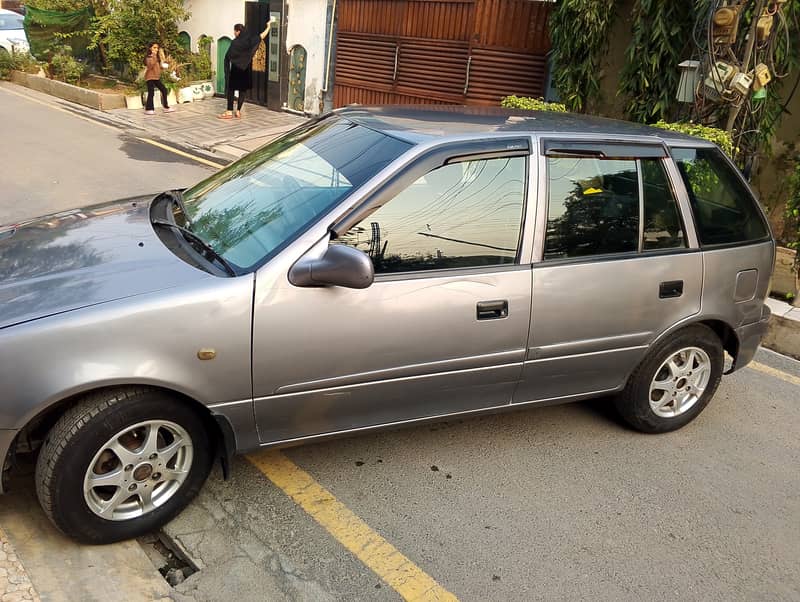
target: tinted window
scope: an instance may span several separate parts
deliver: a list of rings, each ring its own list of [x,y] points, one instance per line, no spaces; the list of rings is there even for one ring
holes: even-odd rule
[[[566,258],[613,253],[634,252],[638,251],[639,225],[639,199],[636,160],[609,160],[593,158],[548,158],[549,194],[548,199],[548,220],[545,244],[545,259]]]
[[[674,194],[663,165],[661,161],[645,159],[641,161],[644,203],[644,220],[642,250],[653,250],[685,247],[686,243],[683,228]]]
[[[330,117],[317,124],[298,130],[254,152],[186,191],[184,196],[192,230],[227,260],[240,268],[251,268],[275,252],[390,162],[410,148],[409,144],[340,118]]]
[[[765,238],[768,234],[767,228],[751,194],[718,150],[714,149],[700,149],[674,148],[672,152],[688,191],[700,242],[705,245],[710,245],[751,241]]]
[[[472,161],[447,165],[428,173],[343,235],[338,241],[363,250],[372,258],[376,273],[387,273],[508,264],[515,262],[519,244],[524,202],[526,159],[522,157]]]

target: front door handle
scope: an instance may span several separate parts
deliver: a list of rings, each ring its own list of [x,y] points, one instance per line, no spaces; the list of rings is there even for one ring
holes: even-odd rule
[[[661,282],[659,286],[659,298],[663,299],[666,298],[674,298],[681,297],[683,293],[684,282],[681,279],[676,281],[671,281]]]
[[[481,320],[500,319],[508,316],[508,300],[495,300],[493,301],[485,301],[477,303],[477,319]]]

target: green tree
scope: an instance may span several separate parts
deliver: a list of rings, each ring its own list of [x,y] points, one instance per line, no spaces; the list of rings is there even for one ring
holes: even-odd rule
[[[27,0],[26,5],[40,10],[63,11],[74,11],[83,9],[93,5],[92,0]]]
[[[108,0],[107,9],[103,14],[96,14],[95,25],[93,33],[93,46],[105,45],[108,59],[120,62],[129,67],[131,78],[142,68],[148,45],[158,41],[168,54],[179,51],[178,38],[178,23],[189,18],[190,14],[183,6],[183,0]]]

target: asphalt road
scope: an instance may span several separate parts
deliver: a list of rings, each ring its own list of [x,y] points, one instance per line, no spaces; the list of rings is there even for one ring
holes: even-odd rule
[[[621,426],[609,411],[608,400],[542,408],[358,436],[286,450],[282,454],[311,477],[351,513],[459,600],[800,600],[800,363],[762,350],[755,365],[725,378],[714,400],[697,420],[678,432],[657,436],[640,435]],[[246,458],[238,458],[231,479],[224,482],[216,468],[197,501],[165,530],[196,560],[200,570],[177,589],[199,600],[395,600],[401,597],[358,558],[364,550],[348,551],[343,542],[348,536],[334,536]],[[133,140],[124,134],[12,96],[0,88],[5,151],[0,178],[0,222],[137,193],[188,184],[208,173],[206,168]]]
[[[3,156],[0,162],[0,224],[6,224],[27,218],[140,194],[156,193],[168,188],[188,186],[207,176],[212,170],[193,161],[142,142],[112,127],[94,121],[79,118],[83,110],[77,107],[71,111],[69,103],[44,105],[34,101],[40,96],[31,92],[29,98],[18,96],[20,92],[29,94],[22,88],[6,84],[0,86],[0,147]]]
[[[283,451],[286,456],[309,473],[347,507],[460,600],[800,600],[800,442],[800,363],[762,350],[756,359],[796,377],[793,383],[749,367],[725,378],[714,400],[698,419],[678,432],[652,437],[621,427],[609,410],[608,400],[543,408],[359,436]],[[215,473],[193,507],[167,529],[209,566],[198,599],[258,600],[258,590],[274,592],[267,599],[400,599],[249,463],[240,459],[228,483]],[[242,581],[220,579],[231,572],[253,576]]]

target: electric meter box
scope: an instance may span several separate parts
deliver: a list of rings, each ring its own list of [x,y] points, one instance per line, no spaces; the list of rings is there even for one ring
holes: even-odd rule
[[[772,78],[771,72],[766,64],[760,63],[755,67],[754,74],[754,90],[759,90],[767,86],[771,82]]]
[[[753,78],[748,73],[740,72],[735,74],[731,81],[731,88],[742,95],[747,95],[753,83]]]
[[[712,67],[708,75],[705,79],[705,84],[706,88],[719,94],[728,89],[728,84],[738,72],[738,68],[730,64],[723,61],[717,61]]]

